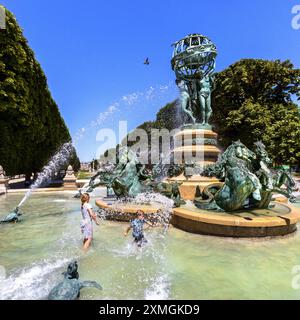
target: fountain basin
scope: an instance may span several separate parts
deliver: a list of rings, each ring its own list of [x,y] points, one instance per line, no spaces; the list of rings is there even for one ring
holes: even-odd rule
[[[258,300],[299,299],[299,290],[295,290],[291,285],[292,278],[291,271],[299,262],[300,231],[286,237],[264,238],[239,238],[209,237],[185,232],[173,227],[162,237],[161,228],[149,228],[145,232],[148,243],[142,251],[137,251],[130,234],[126,239],[123,234],[126,227],[123,223],[104,221],[98,226],[94,226],[94,241],[90,253],[84,254],[81,249],[82,245],[80,201],[73,198],[73,193],[61,192],[51,193],[33,193],[31,199],[24,204],[23,210],[26,215],[21,223],[14,225],[6,224],[0,225],[1,230],[0,235],[3,245],[0,251],[1,264],[6,268],[7,279],[1,283],[0,300],[15,300],[22,299],[31,300],[46,299],[51,289],[61,280],[67,264],[76,258],[80,267],[80,278],[85,279],[92,279],[101,283],[106,290],[83,290],[79,300],[101,300],[110,299],[117,300],[170,299],[187,300],[250,299]],[[23,194],[8,194],[0,199],[0,217],[11,210],[22,198]],[[300,208],[300,203],[295,203]]]
[[[193,233],[226,237],[259,237],[282,236],[295,232],[297,229],[296,223],[300,221],[300,209],[287,204],[276,202],[272,202],[273,208],[267,209],[261,209],[245,210],[228,213],[222,212],[215,212],[199,209],[193,206],[185,206],[174,209],[173,215],[171,223],[178,228]]]

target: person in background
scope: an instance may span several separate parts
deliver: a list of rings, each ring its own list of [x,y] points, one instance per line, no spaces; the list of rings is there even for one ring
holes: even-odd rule
[[[83,247],[84,251],[88,250],[92,242],[93,236],[93,223],[92,225],[93,219],[97,225],[99,225],[96,214],[92,211],[92,206],[89,202],[90,198],[90,194],[85,193],[81,195],[81,212],[82,216],[81,227],[81,231],[83,235],[84,239],[83,240]]]
[[[124,234],[124,236],[127,236],[130,230],[133,229],[132,235],[134,239],[134,242],[138,245],[136,246],[141,247],[143,243],[146,243],[147,241],[144,236],[144,225],[145,223],[149,226],[153,227],[154,225],[149,222],[145,220],[144,213],[142,210],[138,210],[137,213],[137,218],[131,221],[130,225],[127,229]]]

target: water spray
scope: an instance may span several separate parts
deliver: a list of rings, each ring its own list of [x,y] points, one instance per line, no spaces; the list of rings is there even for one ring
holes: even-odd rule
[[[30,196],[33,191],[39,187],[44,183],[48,182],[51,178],[54,172],[58,172],[67,162],[71,156],[74,150],[73,143],[69,142],[64,144],[61,147],[50,160],[47,165],[46,164],[40,173],[39,173],[37,178],[35,182],[31,185],[30,189],[28,190],[23,198],[15,210],[19,209],[26,201]]]
[[[52,177],[53,173],[58,171],[66,164],[70,157],[74,149],[74,147],[78,142],[83,137],[87,130],[86,128],[82,128],[74,137],[74,143],[70,142],[65,143],[61,147],[44,167],[40,173],[39,173],[37,178],[18,205],[7,217],[11,215],[18,215],[20,206],[22,207],[33,191],[38,188],[43,184],[49,181]],[[137,103],[142,99],[149,100],[153,100],[156,96],[158,97],[165,93],[168,90],[173,87],[172,83],[164,85],[160,85],[156,87],[152,87],[152,86],[143,92],[137,92],[124,96],[110,106],[109,106],[107,110],[99,114],[96,120],[90,123],[90,127],[98,126],[106,120],[110,116],[119,111],[120,111],[119,107],[123,104],[131,106]]]

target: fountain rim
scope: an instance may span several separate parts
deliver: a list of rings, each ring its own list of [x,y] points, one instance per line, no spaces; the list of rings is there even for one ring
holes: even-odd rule
[[[213,236],[241,238],[256,238],[282,236],[293,233],[297,230],[297,224],[300,220],[300,209],[289,204],[285,204],[275,201],[273,203],[284,207],[290,211],[288,213],[275,216],[266,216],[254,217],[250,220],[244,217],[240,217],[224,213],[223,215],[215,215],[211,212],[204,210],[193,211],[183,207],[173,209],[173,217],[171,222],[175,227],[188,232]],[[239,211],[239,213],[252,213],[244,209],[244,211]],[[257,209],[262,211],[266,211],[271,209]]]

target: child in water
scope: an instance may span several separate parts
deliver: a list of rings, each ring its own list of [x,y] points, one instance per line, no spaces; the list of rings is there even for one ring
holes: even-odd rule
[[[85,193],[81,195],[81,210],[82,216],[81,227],[81,231],[84,237],[83,243],[83,247],[84,251],[88,250],[91,244],[93,237],[93,226],[92,221],[94,220],[97,225],[99,225],[96,214],[93,212],[91,203],[89,205],[90,195],[87,193]]]
[[[131,228],[132,229],[133,229],[132,235],[134,239],[134,242],[138,244],[136,245],[141,248],[142,244],[147,242],[147,241],[144,236],[144,225],[145,223],[150,226],[153,227],[154,225],[149,222],[145,220],[144,216],[144,212],[142,210],[138,210],[137,213],[137,218],[131,221],[130,225],[127,229],[124,234],[124,236],[127,236]]]

